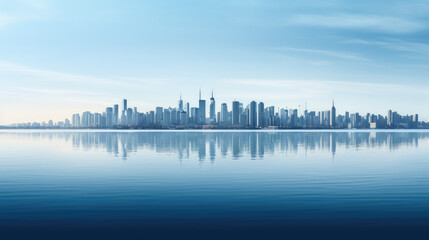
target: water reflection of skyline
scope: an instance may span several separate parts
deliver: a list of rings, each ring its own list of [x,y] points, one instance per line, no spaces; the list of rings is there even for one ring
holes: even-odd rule
[[[419,140],[429,139],[429,132],[234,132],[229,132],[27,132],[1,133],[1,135],[15,136],[34,139],[47,139],[51,141],[62,141],[72,144],[73,149],[84,150],[103,150],[125,160],[130,157],[130,154],[142,150],[148,150],[158,153],[176,154],[179,159],[188,159],[196,154],[201,162],[207,159],[213,162],[218,157],[232,157],[232,159],[239,159],[243,157],[249,157],[253,159],[261,159],[267,154],[281,153],[290,154],[297,154],[301,151],[305,152],[318,151],[328,151],[334,156],[338,148],[346,149],[373,148],[386,149],[391,151],[404,147],[418,147]]]

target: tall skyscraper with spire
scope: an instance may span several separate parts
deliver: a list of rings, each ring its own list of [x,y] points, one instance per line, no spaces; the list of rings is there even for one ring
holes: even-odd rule
[[[199,119],[199,124],[205,124],[206,120],[206,101],[201,99],[201,88],[199,91],[199,107],[198,111]]]
[[[336,109],[334,105],[334,101],[333,99],[331,111],[330,121],[330,125],[332,128],[336,127]]]
[[[179,112],[183,111],[183,101],[181,96],[181,92],[180,94],[180,98],[178,102],[178,108]]]
[[[213,95],[213,91],[212,89],[212,94],[210,100],[210,119],[214,122],[216,122],[216,115],[215,104],[215,100]]]

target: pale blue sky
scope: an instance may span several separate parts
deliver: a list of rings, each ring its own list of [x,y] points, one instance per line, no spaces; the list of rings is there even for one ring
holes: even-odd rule
[[[334,98],[340,114],[346,110],[363,113],[370,112],[385,114],[390,107],[403,114],[419,113],[424,121],[429,118],[429,63],[429,1],[319,1],[313,0],[291,1],[200,1],[98,1],[0,0],[0,124],[15,122],[62,120],[75,112],[89,111],[100,112],[108,105],[119,103],[122,98],[128,98],[130,106],[137,106],[140,111],[149,111],[157,105],[175,107],[180,93],[192,105],[196,105],[199,87],[208,100],[212,88],[219,107],[222,102],[230,103],[234,98],[245,103],[251,100],[263,101],[268,105],[292,108],[303,107],[306,101],[310,109],[321,110],[328,109]]]

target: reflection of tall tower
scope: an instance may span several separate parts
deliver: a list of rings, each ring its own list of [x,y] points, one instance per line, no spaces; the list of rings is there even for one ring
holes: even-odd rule
[[[206,105],[205,100],[202,100],[201,97],[201,90],[200,88],[199,95],[199,107],[198,111],[199,115],[199,124],[205,124],[206,116]]]
[[[332,157],[333,161],[336,153],[336,134],[337,133],[334,132],[330,133],[330,144],[331,150],[330,148],[332,155]]]
[[[215,102],[215,100],[213,96],[213,90],[212,93],[210,100],[210,119],[215,122],[216,120]]]
[[[209,147],[209,151],[211,163],[214,163],[216,155],[216,138],[215,136],[211,136],[210,139]]]
[[[331,111],[330,122],[330,126],[333,128],[337,127],[336,126],[336,109],[334,105],[334,100],[332,106]]]

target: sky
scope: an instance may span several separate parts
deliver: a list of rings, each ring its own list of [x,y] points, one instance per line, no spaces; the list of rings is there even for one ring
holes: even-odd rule
[[[418,113],[421,120],[429,120],[429,1],[397,1],[393,0],[329,1],[306,0],[294,1],[248,0],[145,1],[79,0],[70,1],[30,0],[0,1],[0,124],[70,119],[72,114],[85,111],[100,112],[126,98],[130,107],[136,106],[140,112],[152,111],[156,106],[176,107],[179,95],[192,106],[197,106],[199,88],[207,101],[213,89],[218,111],[221,103],[238,100],[246,104],[252,100],[279,107],[319,110],[329,109],[334,99],[338,114],[349,112],[386,114],[389,108],[403,115]]]

